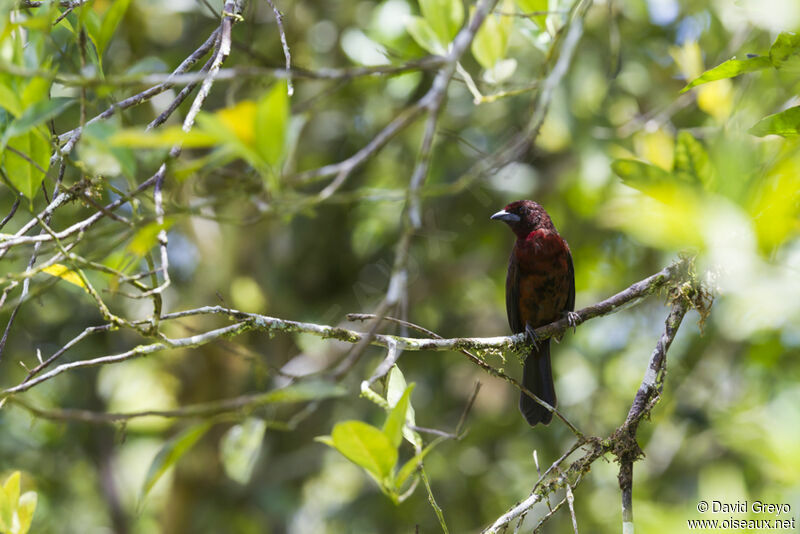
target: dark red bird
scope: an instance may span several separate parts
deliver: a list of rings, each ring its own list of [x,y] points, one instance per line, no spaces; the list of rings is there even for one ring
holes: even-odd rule
[[[550,358],[550,339],[536,340],[534,329],[552,322],[566,315],[572,319],[575,297],[574,269],[570,250],[565,240],[560,237],[544,207],[528,199],[509,203],[503,210],[492,215],[491,219],[505,221],[517,237],[510,257],[506,285],[506,303],[509,325],[514,333],[526,332],[534,345],[525,360],[522,385],[554,408],[557,401],[552,376]],[[552,418],[552,413],[522,392],[519,405],[520,410],[528,423],[533,426],[539,423],[548,424]]]

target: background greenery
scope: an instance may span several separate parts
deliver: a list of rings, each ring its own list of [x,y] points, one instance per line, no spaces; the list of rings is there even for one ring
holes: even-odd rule
[[[595,1],[584,17],[584,33],[535,144],[516,161],[478,176],[464,173],[527,126],[553,41],[572,5],[552,0],[499,3],[501,12],[553,10],[548,16],[490,18],[495,33],[461,62],[484,95],[512,92],[477,106],[460,73],[448,89],[423,196],[423,227],[412,238],[405,312],[408,319],[446,337],[507,335],[503,284],[512,235],[487,217],[512,200],[531,197],[546,207],[575,257],[578,309],[596,302],[665,267],[683,250],[697,251],[704,278],[720,292],[701,333],[696,312],[690,312],[671,350],[663,399],[638,434],[646,458],[635,465],[634,514],[641,532],[684,532],[699,500],[759,500],[800,507],[800,223],[800,157],[792,115],[766,125],[759,120],[797,105],[799,48],[792,34],[784,34],[786,56],[768,55],[779,34],[800,28],[800,7],[791,1]],[[294,96],[268,72],[216,81],[183,157],[170,166],[165,184],[172,283],[164,296],[166,312],[218,304],[283,318],[344,325],[346,312],[372,312],[385,295],[403,221],[406,192],[425,126],[420,119],[362,165],[329,199],[315,196],[331,179],[301,184],[297,173],[349,157],[429,88],[432,70],[417,69],[398,76],[356,76],[333,80],[294,78]],[[154,458],[169,439],[196,428],[197,420],[149,418],[114,425],[47,421],[9,403],[0,410],[0,479],[21,469],[23,487],[39,494],[32,532],[409,532],[441,529],[423,487],[396,506],[363,471],[314,437],[330,434],[335,422],[354,419],[382,426],[386,412],[359,395],[359,386],[386,354],[374,347],[345,378],[346,395],[313,403],[270,404],[256,410],[267,431],[245,412],[213,424],[143,499],[141,491]],[[57,135],[148,86],[144,73],[169,73],[219,26],[220,2],[90,1],[53,27],[59,6],[22,9],[0,1],[0,76],[4,141],[46,167],[52,144],[44,123],[16,138],[7,133],[25,110],[49,101]],[[477,380],[482,383],[462,440],[444,440],[424,458],[433,493],[452,532],[477,532],[526,495],[537,478],[532,451],[545,468],[572,443],[572,434],[560,421],[531,430],[516,411],[517,391],[486,374],[455,352],[407,352],[400,359],[419,425],[453,431]],[[285,385],[277,370],[301,374],[325,370],[350,346],[305,335],[249,333],[193,349],[174,350],[114,365],[65,373],[24,395],[35,406],[117,412],[166,409]],[[626,311],[585,323],[552,349],[560,410],[586,434],[606,436],[623,422],[667,313],[662,294]],[[294,65],[310,70],[405,62],[429,54],[407,31],[408,15],[421,15],[417,0],[329,1],[278,0]],[[161,96],[96,125],[70,153],[64,183],[69,187],[91,178],[94,198],[103,204],[152,175],[175,138],[141,132],[171,99]],[[13,324],[0,368],[2,387],[15,386],[35,363],[37,348],[47,357],[86,327],[104,322],[95,303],[79,286],[39,273]],[[77,247],[85,258],[122,268],[148,270],[141,257],[156,246],[151,193],[121,213],[137,222],[133,230],[106,220]],[[284,58],[272,11],[265,2],[248,2],[232,33],[233,47],[225,68],[283,67]],[[575,512],[582,532],[619,532],[621,523],[616,464],[599,460],[575,492]],[[6,149],[0,215],[10,211],[18,189],[27,195],[3,233],[12,234],[46,206],[34,167]],[[72,361],[117,353],[149,340],[123,329],[94,335],[64,356]],[[86,271],[113,311],[130,319],[150,314],[149,301],[127,299],[113,276]],[[758,71],[680,91],[707,69],[749,53],[771,58]],[[257,453],[254,466],[231,468],[232,426],[244,422],[237,432],[257,436],[237,461]],[[25,269],[33,248],[15,246],[1,262],[5,285]],[[93,213],[91,204],[75,201],[56,212],[50,226],[59,230]],[[190,336],[221,324],[202,316],[163,326],[170,337]],[[107,83],[52,83],[46,72],[107,79]],[[569,532],[570,515],[562,509],[542,531]],[[175,132],[192,100],[191,96],[161,130]],[[511,357],[489,361],[518,377],[520,364]],[[3,326],[16,303],[18,288],[0,310]],[[509,58],[517,62],[510,75],[491,63]],[[529,529],[547,512],[541,504],[528,515]],[[268,129],[253,120],[257,109],[271,117]],[[88,42],[81,54],[81,28],[87,28]],[[50,195],[55,172],[43,178]],[[401,461],[414,454],[405,443]],[[56,252],[46,244],[39,257]]]

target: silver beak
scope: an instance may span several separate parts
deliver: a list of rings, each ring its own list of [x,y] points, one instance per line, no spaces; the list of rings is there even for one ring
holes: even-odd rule
[[[494,214],[489,218],[492,220],[500,220],[507,223],[515,222],[519,222],[521,220],[519,216],[509,212],[502,210]]]

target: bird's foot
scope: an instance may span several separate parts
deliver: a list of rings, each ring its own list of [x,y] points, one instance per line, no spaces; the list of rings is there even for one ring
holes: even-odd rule
[[[573,333],[575,333],[577,329],[577,326],[580,320],[580,315],[573,311],[567,311],[565,314],[568,321],[569,326],[573,327]]]
[[[528,342],[532,344],[533,348],[538,351],[539,347],[540,337],[536,333],[534,328],[530,325],[526,323],[525,331]]]

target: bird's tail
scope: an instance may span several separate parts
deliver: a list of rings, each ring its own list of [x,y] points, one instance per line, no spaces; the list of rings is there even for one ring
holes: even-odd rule
[[[557,402],[551,370],[550,353],[550,339],[546,339],[539,342],[539,349],[533,348],[527,357],[524,365],[522,385],[542,400],[555,407]],[[548,424],[552,418],[552,413],[522,392],[519,405],[521,413],[532,427],[539,423]]]

